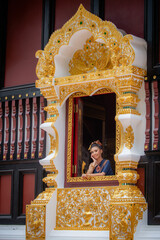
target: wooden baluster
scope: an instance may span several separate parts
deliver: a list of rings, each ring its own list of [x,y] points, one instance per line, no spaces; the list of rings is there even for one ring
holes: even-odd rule
[[[145,142],[145,151],[148,151],[149,150],[150,140],[150,127],[151,119],[150,115],[151,111],[150,106],[151,108],[150,103],[150,93],[149,82],[145,82],[145,88],[146,96],[145,100],[146,104],[146,124],[145,137],[146,135]]]
[[[12,131],[11,138],[11,146],[10,155],[10,159],[13,160],[13,157],[15,152],[15,148],[16,134],[16,107],[15,100],[13,100],[12,102],[12,106],[11,119],[11,123],[12,121],[11,126],[11,133]]]
[[[31,158],[34,159],[35,157],[36,150],[37,146],[37,99],[35,96],[33,99],[33,121],[32,125],[33,133],[32,142],[32,146],[31,150],[32,148]]]
[[[30,119],[30,108],[31,110],[30,106],[29,99],[28,97],[26,100],[26,110],[25,115],[26,119],[25,132],[25,136],[24,151],[24,159],[27,159],[28,157],[29,150],[30,144],[30,132],[31,134],[30,130],[31,132],[30,128],[31,124]]]
[[[0,157],[2,153],[2,143],[3,137],[2,139],[3,131],[3,118],[2,120],[3,116],[3,111],[2,106],[2,102],[0,102]]]
[[[158,138],[159,122],[159,109],[158,94],[158,82],[156,81],[154,82],[153,83],[154,97],[153,101],[154,99],[154,129],[153,133],[154,133],[153,149],[156,150],[158,149]]]
[[[44,146],[44,140],[45,134],[44,130],[40,129],[39,145],[39,151],[38,155],[40,159],[41,158],[43,154]],[[44,106],[44,97],[40,97],[40,123],[39,125],[43,123],[45,119]]]
[[[23,133],[23,108],[22,99],[20,99],[19,102],[18,118],[19,125],[18,126],[18,146],[17,155],[17,159],[20,159],[21,157],[22,149]]]
[[[9,146],[9,103],[7,100],[5,103],[5,120],[4,135],[4,141],[3,160],[6,160],[7,159],[7,155],[9,150],[8,144]]]

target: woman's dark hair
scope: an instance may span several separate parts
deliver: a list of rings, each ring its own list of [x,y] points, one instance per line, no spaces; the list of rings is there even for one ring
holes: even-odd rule
[[[92,147],[96,147],[95,146],[101,149],[102,149],[102,144],[99,140],[95,140],[97,141],[92,142],[89,147],[88,150],[90,151]]]

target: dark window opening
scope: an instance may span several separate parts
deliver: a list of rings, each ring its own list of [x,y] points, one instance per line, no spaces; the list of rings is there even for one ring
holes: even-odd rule
[[[92,161],[90,157],[90,153],[88,149],[91,142],[95,140],[100,140],[103,146],[103,158],[110,160],[113,171],[115,171],[115,166],[114,157],[116,146],[116,124],[115,120],[116,110],[116,93],[110,93],[108,94],[98,95],[90,97],[83,97],[77,98],[77,97],[73,99],[74,103],[73,119],[72,124],[73,129],[72,134],[72,166],[74,166],[74,170],[72,172],[72,177],[79,177],[83,173],[87,172],[89,165]]]

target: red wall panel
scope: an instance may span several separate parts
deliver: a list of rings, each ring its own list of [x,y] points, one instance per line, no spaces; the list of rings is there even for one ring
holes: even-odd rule
[[[31,203],[32,199],[33,201],[35,197],[35,174],[31,173],[33,174],[24,174],[23,179],[23,196],[22,213],[24,213],[25,215],[26,205]]]
[[[145,169],[143,168],[138,168],[137,171],[138,175],[139,173],[139,178],[137,182],[137,185],[143,194],[144,196],[145,194]]]
[[[11,210],[11,175],[1,175],[0,178],[0,214],[10,214]]]
[[[105,3],[105,19],[114,23],[117,27],[118,28],[123,29],[126,33],[135,35],[136,36],[144,38],[144,0],[136,0],[132,1],[124,0],[115,0],[117,1],[110,0],[106,0]]]
[[[35,72],[35,68],[37,63],[37,59],[35,57],[35,52],[41,48],[41,40],[42,18],[42,0],[23,1],[21,0],[9,0],[8,13],[7,38],[6,57],[6,61],[5,78],[4,87],[8,87],[12,86],[25,84],[34,83],[37,78]]]
[[[55,29],[59,29],[60,28],[76,13],[80,4],[84,4],[83,5],[89,12],[90,10],[90,0],[59,0],[57,1],[56,2],[55,19]]]

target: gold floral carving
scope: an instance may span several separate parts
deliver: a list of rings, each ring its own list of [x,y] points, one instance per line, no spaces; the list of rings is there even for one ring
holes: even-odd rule
[[[55,190],[54,188],[50,188],[48,189],[47,189],[43,192],[39,194],[35,200],[31,202],[31,205],[27,205],[26,208],[26,239],[45,239],[45,235],[46,235],[45,231],[46,225],[46,206],[50,200]]]
[[[130,126],[126,128],[125,137],[125,146],[129,149],[131,149],[133,147],[134,141],[134,134],[132,126],[130,124]]]
[[[45,219],[46,215],[45,210],[46,212],[45,205],[37,205],[31,206],[33,205],[29,205],[27,206],[26,207],[26,239],[45,239]]]
[[[117,187],[114,193],[110,202],[110,217],[109,221],[110,227],[110,239],[127,239],[125,240],[133,239],[133,235],[135,231],[139,220],[143,218],[143,213],[146,209],[147,206],[143,195],[139,189],[135,186],[128,185],[124,185]]]
[[[69,72],[73,75],[84,73],[91,72],[98,70],[103,70],[113,68],[113,66],[111,62],[111,52],[109,48],[107,48],[105,44],[100,42],[95,41],[94,37],[93,36],[89,38],[84,45],[83,49],[77,50],[74,54],[72,59],[70,60],[69,65]]]
[[[110,209],[111,213],[112,211],[111,218],[111,227],[110,231],[111,235],[110,239],[118,239],[117,233],[118,231],[120,235],[121,233],[121,239],[125,239],[127,240],[132,239],[132,235],[131,228],[132,230],[131,224],[131,220],[130,222],[131,216],[131,206],[128,207],[123,205],[119,206],[116,206],[112,205]]]
[[[74,230],[109,230],[109,207],[108,209],[110,199],[114,192],[115,187],[101,187],[97,188],[84,188],[62,189],[57,189],[57,210],[56,225],[56,229],[61,230],[69,230],[67,229]]]

